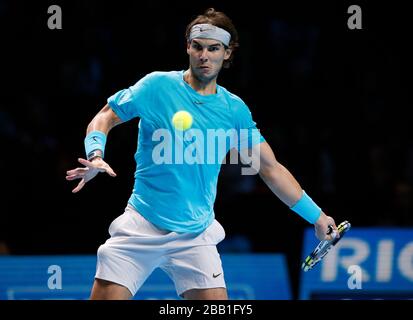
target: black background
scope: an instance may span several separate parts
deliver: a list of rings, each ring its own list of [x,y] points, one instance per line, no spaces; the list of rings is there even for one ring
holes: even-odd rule
[[[149,72],[187,69],[188,65],[184,35],[186,24],[210,6],[225,12],[233,21],[239,32],[241,46],[235,54],[234,66],[221,72],[218,83],[239,96],[247,103],[263,135],[272,147],[278,160],[290,170],[310,196],[337,222],[348,220],[355,226],[413,226],[413,157],[412,132],[408,110],[411,106],[410,53],[408,49],[412,29],[408,22],[409,11],[401,1],[382,4],[375,2],[283,2],[169,1],[89,1],[4,1],[0,3],[1,56],[0,129],[2,185],[0,215],[0,239],[6,243],[11,254],[95,254],[97,247],[108,238],[107,229],[111,221],[122,213],[132,190],[138,119],[111,130],[106,149],[106,160],[118,174],[117,178],[100,175],[77,194],[70,193],[76,184],[65,180],[65,171],[77,166],[77,158],[85,156],[83,142],[87,125],[114,92],[131,85]],[[221,173],[215,207],[216,216],[226,230],[227,238],[220,246],[222,252],[281,252],[287,254],[293,285],[298,274],[303,230],[308,224],[279,201],[258,177],[239,176],[240,167],[224,165]],[[347,7],[356,3],[362,8],[362,30],[349,30]],[[47,25],[49,5],[58,4],[62,10],[62,30],[50,30]]]

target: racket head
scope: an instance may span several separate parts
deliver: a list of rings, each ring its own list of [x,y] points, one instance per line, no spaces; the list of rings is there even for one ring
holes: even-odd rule
[[[342,239],[346,232],[350,231],[351,225],[348,221],[344,221],[338,225],[337,230],[338,228],[339,237],[336,237],[331,240],[326,240],[320,241],[316,247],[305,259],[302,264],[302,269],[305,273],[310,270],[324,258],[331,249],[334,246]],[[330,231],[332,228],[330,225]]]

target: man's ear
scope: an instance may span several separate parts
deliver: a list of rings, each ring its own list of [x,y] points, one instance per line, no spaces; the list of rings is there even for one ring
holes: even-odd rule
[[[228,60],[230,57],[232,53],[232,49],[231,48],[227,48],[226,50],[225,48],[224,60]]]
[[[187,42],[187,47],[186,49],[188,56],[189,54],[191,44],[188,40]]]

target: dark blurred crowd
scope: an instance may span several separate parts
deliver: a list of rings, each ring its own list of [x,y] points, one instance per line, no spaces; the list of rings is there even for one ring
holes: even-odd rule
[[[0,142],[3,150],[0,162],[3,186],[0,213],[0,251],[19,254],[46,253],[93,253],[107,237],[109,222],[122,213],[133,186],[138,119],[113,129],[108,139],[106,159],[118,174],[116,179],[99,176],[77,195],[70,193],[75,184],[65,181],[65,171],[78,165],[77,158],[84,156],[83,141],[87,124],[114,92],[133,84],[148,72],[159,70],[182,70],[188,67],[184,35],[186,24],[206,7],[202,5],[147,3],[106,4],[96,1],[62,2],[63,30],[48,30],[47,25],[47,4],[27,3],[0,2],[0,27],[3,36],[2,83],[0,106]],[[223,71],[219,83],[245,100],[263,135],[273,148],[276,156],[293,174],[311,197],[338,222],[349,220],[355,226],[413,226],[413,155],[412,130],[406,109],[411,105],[406,68],[408,40],[402,20],[391,16],[386,25],[380,20],[386,8],[373,8],[365,14],[364,29],[352,31],[346,28],[346,6],[328,8],[323,12],[310,6],[300,9],[283,6],[271,10],[212,3],[217,9],[226,12],[238,28],[241,45],[231,69]],[[221,249],[233,252],[256,251],[281,251],[298,256],[297,250],[302,240],[302,229],[308,225],[278,200],[257,176],[240,176],[240,166],[224,165],[221,173],[215,212],[228,233]]]

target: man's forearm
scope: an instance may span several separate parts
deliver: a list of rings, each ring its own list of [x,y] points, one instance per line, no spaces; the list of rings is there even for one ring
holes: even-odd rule
[[[104,153],[107,136],[110,130],[115,126],[121,122],[121,121],[112,110],[109,105],[105,105],[99,112],[92,120],[89,124],[86,131],[85,145],[86,155],[88,160],[98,157],[104,158]]]
[[[87,134],[93,131],[98,131],[102,132],[106,135],[108,134],[111,129],[115,126],[120,123],[120,119],[116,116],[108,105],[106,105],[92,120],[88,125],[86,134]]]
[[[292,207],[301,197],[303,192],[301,187],[297,181],[292,175],[284,166],[278,162],[266,168],[261,168],[259,173],[262,179],[276,196],[289,207]]]
[[[281,164],[277,161],[269,145],[264,142],[259,145],[259,147],[252,148],[253,154],[260,159],[260,165],[256,170],[264,181],[276,196],[292,210],[310,223],[315,224],[317,236],[320,240],[326,237],[328,226],[331,225],[335,226],[334,221],[331,217],[326,216],[319,206],[305,193],[297,181],[289,171]]]

